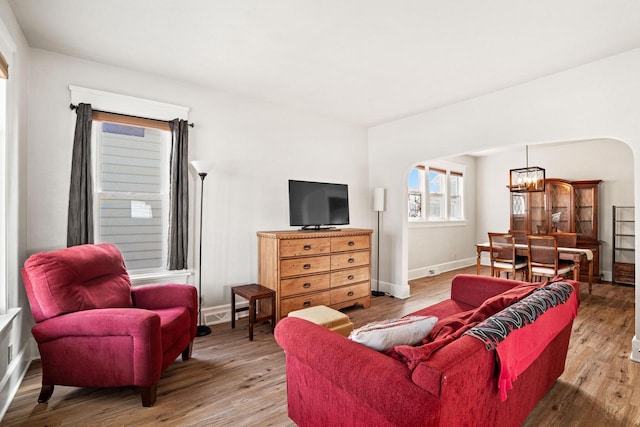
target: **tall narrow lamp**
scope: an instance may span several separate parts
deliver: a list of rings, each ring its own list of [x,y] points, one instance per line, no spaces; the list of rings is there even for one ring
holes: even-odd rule
[[[377,269],[377,273],[376,290],[372,292],[372,296],[384,296],[385,292],[379,291],[380,273],[380,220],[381,214],[384,210],[385,200],[385,188],[376,188],[374,191],[373,210],[377,212],[377,261],[376,265]]]
[[[192,161],[191,163],[193,167],[199,175],[201,179],[200,213],[199,244],[199,263],[198,286],[199,308],[199,324],[197,327],[196,337],[205,336],[211,334],[211,328],[203,324],[202,307],[202,235],[203,213],[203,191],[205,178],[213,166],[212,163],[204,161]]]

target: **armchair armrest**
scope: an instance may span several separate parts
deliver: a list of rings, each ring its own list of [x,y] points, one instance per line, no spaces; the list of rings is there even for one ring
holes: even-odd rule
[[[410,372],[404,363],[348,339],[325,328],[303,319],[287,317],[278,322],[275,329],[275,339],[285,352],[287,359],[287,375],[303,375],[299,372],[289,372],[289,358],[297,359],[296,365],[303,365],[332,384],[336,388],[358,400],[359,404],[385,415],[390,422],[397,425],[411,425],[411,413],[418,413],[420,419],[415,423],[424,423],[425,418],[438,417],[440,405],[438,398],[413,383]],[[414,410],[421,407],[420,411]]]
[[[97,337],[126,335],[147,340],[156,340],[160,343],[160,317],[151,311],[134,308],[110,308],[108,309],[97,309],[74,312],[48,319],[36,324],[32,329],[34,339],[40,344],[64,337]]]
[[[145,309],[150,310],[175,307],[184,307],[188,308],[191,321],[190,335],[192,340],[195,338],[198,324],[198,296],[195,286],[180,284],[164,284],[162,285],[149,285],[132,288],[131,293],[134,306]]]
[[[197,295],[196,288],[190,285],[176,284],[165,284],[163,285],[148,285],[136,287],[131,289],[132,298],[135,307],[153,310],[154,309],[176,307],[184,306],[197,312]]]

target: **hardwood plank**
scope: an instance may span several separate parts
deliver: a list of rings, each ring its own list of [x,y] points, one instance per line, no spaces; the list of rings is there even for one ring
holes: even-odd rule
[[[158,400],[153,408],[143,408],[136,388],[92,389],[57,386],[48,404],[37,404],[40,387],[40,362],[32,363],[0,426],[146,425],[193,425],[294,426],[287,416],[284,354],[274,341],[268,324],[257,326],[253,343],[248,340],[248,322],[246,318],[238,321],[233,331],[228,324],[214,325],[212,335],[196,338],[191,361],[184,362],[179,359],[164,372],[158,388]],[[634,288],[595,283],[592,296],[588,294],[586,285],[581,288],[581,304],[579,314],[575,320],[565,372],[524,423],[524,426],[625,426],[640,425],[640,391],[636,386],[640,381],[640,364],[629,360],[630,343],[634,333]],[[371,321],[401,316],[449,297],[451,278],[458,273],[475,274],[475,266],[433,277],[411,281],[412,297],[402,300],[386,296],[371,299],[371,309],[352,308],[344,309],[357,328]],[[483,268],[482,273],[488,275],[488,268]]]

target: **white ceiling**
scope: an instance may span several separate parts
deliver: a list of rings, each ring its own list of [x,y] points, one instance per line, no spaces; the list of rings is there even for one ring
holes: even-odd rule
[[[245,95],[369,126],[464,100],[570,68],[640,46],[640,1],[634,0],[412,0],[120,0],[98,1],[76,0],[9,0],[30,46]]]

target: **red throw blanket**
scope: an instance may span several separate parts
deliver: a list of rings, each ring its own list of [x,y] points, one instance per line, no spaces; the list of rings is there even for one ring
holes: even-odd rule
[[[507,391],[512,389],[512,382],[533,363],[552,340],[576,317],[579,303],[578,298],[578,293],[571,284],[564,282],[553,282],[539,288],[535,292],[494,315],[470,329],[465,333],[479,339],[483,342],[488,350],[496,350],[500,366],[498,381],[498,387],[503,401],[507,400]],[[536,327],[526,327],[534,323]]]
[[[541,285],[526,283],[515,287],[485,301],[480,307],[453,315],[439,321],[428,336],[422,341],[423,345],[417,347],[406,345],[396,346],[387,351],[387,355],[406,363],[411,370],[415,369],[420,363],[428,360],[433,353],[458,338],[471,328],[494,314],[527,296]]]

